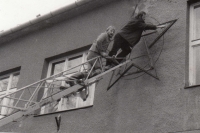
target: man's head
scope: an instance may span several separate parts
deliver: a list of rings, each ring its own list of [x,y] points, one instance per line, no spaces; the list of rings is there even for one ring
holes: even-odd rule
[[[113,26],[109,26],[106,31],[109,37],[112,38],[115,33],[115,27]]]
[[[146,14],[146,12],[142,11],[138,13],[136,17],[135,15],[135,18],[145,20]]]

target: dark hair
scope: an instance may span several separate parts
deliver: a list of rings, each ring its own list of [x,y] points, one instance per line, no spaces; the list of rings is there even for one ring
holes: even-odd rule
[[[138,14],[134,17],[138,19],[142,18],[143,15],[146,15],[146,12],[142,11],[138,13]]]

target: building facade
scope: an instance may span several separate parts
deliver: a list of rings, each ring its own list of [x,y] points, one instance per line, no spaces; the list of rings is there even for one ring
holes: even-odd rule
[[[116,32],[119,31],[130,18],[135,9],[135,15],[140,11],[144,11],[148,13],[146,22],[157,25],[172,20],[178,19],[174,25],[162,36],[150,51],[155,55],[155,70],[150,71],[158,76],[159,80],[152,77],[147,74],[132,74],[122,77],[108,92],[106,89],[112,73],[107,74],[98,84],[90,87],[90,94],[87,100],[83,101],[80,96],[81,94],[72,95],[61,99],[57,104],[49,105],[53,108],[44,107],[28,116],[0,127],[0,131],[9,132],[36,133],[52,133],[57,132],[57,127],[55,117],[61,115],[61,124],[58,132],[67,133],[120,133],[124,132],[129,133],[196,133],[200,132],[200,95],[199,87],[200,81],[199,60],[198,55],[200,40],[200,0],[94,0],[83,0],[76,3],[55,11],[50,15],[42,16],[22,25],[1,33],[0,36],[0,83],[1,87],[0,96],[9,93],[42,79],[77,65],[78,64],[86,61],[87,52],[93,42],[99,34],[105,31],[108,26],[112,25],[116,27]],[[131,55],[132,58],[145,54],[146,52],[143,39],[137,44],[134,48]],[[143,68],[148,62],[148,58],[138,58],[133,61]],[[158,36],[161,31],[146,37],[146,43],[149,44]],[[5,107],[1,107],[1,116],[2,118],[11,110]],[[45,90],[37,94],[39,98],[45,97]],[[4,104],[9,105],[13,104],[11,100],[4,100]],[[133,67],[130,71],[134,71]],[[61,81],[58,85],[62,84]]]

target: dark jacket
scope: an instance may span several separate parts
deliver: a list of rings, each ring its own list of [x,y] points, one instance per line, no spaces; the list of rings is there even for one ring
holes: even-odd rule
[[[147,24],[141,19],[132,18],[119,32],[120,35],[129,42],[132,47],[136,45],[139,41],[142,35],[142,32],[145,30],[155,30],[156,28],[156,26],[154,25]]]

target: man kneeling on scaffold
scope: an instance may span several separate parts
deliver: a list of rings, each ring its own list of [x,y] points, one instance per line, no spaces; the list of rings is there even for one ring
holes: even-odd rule
[[[88,66],[87,71],[85,72],[79,72],[70,76],[69,79],[70,79],[71,76],[71,79],[72,80],[64,81],[71,86],[72,86],[77,83],[79,84],[87,77],[90,70],[91,70],[91,72],[89,76],[89,78],[93,77],[99,74],[103,71],[101,67],[101,65],[99,61],[93,60],[90,59],[94,59],[96,57],[100,56],[106,59],[107,58],[109,57],[107,51],[107,49],[115,33],[115,28],[113,26],[109,26],[106,31],[100,34],[94,42],[89,50],[87,57],[87,60],[90,60],[87,64]],[[85,101],[87,99],[89,91],[86,86],[85,89],[86,97],[82,99]],[[66,89],[66,87],[60,87],[61,90]],[[92,68],[93,64],[94,66],[92,70]],[[96,63],[94,62],[96,61]]]

